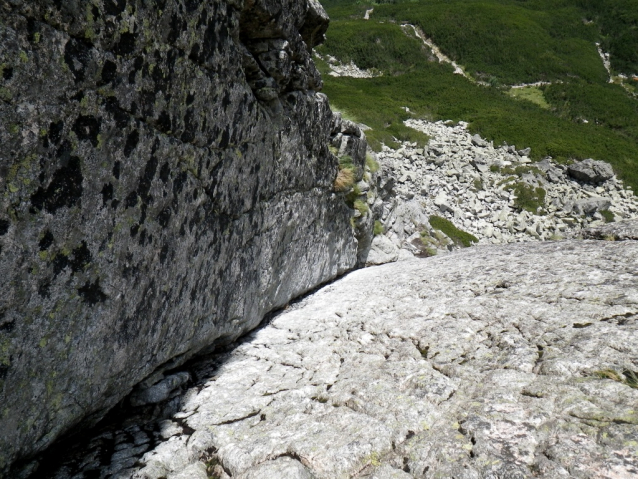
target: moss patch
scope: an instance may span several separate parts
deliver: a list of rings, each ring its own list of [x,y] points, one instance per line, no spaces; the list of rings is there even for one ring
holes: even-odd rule
[[[528,86],[530,87],[517,88],[513,88],[508,91],[509,95],[514,98],[531,102],[545,109],[550,109],[550,104],[546,100],[540,87],[534,86]]]
[[[456,244],[464,247],[468,247],[475,243],[478,243],[478,239],[470,233],[461,230],[448,220],[438,216],[431,216],[429,219],[429,223],[433,228],[442,232],[452,240]]]

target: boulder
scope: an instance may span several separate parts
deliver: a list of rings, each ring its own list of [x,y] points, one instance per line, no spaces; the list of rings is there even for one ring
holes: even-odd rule
[[[452,205],[450,204],[450,200],[448,196],[444,193],[439,193],[434,200],[434,204],[443,212],[449,212],[453,213],[454,209]]]
[[[593,228],[588,228],[583,231],[583,237],[586,239],[606,240],[619,241],[638,240],[638,219],[633,219],[609,223],[605,225]]]
[[[597,197],[587,198],[588,199],[579,200],[574,202],[572,208],[573,212],[578,215],[592,215],[597,212],[607,210],[611,205],[611,201],[607,198]]]
[[[596,161],[592,159],[587,159],[568,166],[568,174],[575,179],[588,183],[595,184],[599,184],[611,179],[614,175],[612,167],[607,163],[600,161]]]
[[[384,264],[397,261],[399,250],[390,239],[383,235],[376,235],[372,241],[369,253],[365,261],[367,266]]]
[[[486,141],[477,134],[476,134],[471,137],[471,141],[473,145],[483,148],[488,146],[488,142]]]

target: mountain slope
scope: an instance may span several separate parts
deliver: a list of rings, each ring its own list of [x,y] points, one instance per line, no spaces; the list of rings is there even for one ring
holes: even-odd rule
[[[401,123],[411,117],[469,122],[471,130],[499,144],[506,142],[520,148],[531,147],[534,160],[550,155],[560,161],[591,157],[610,162],[627,183],[638,189],[638,102],[632,80],[619,78],[613,65],[611,72],[616,83],[611,84],[596,44],[609,44],[608,26],[589,4],[575,0],[518,2],[511,0],[455,1],[424,0],[374,4],[363,2],[325,0],[325,5],[332,20],[325,45],[318,50],[325,60],[332,56],[344,63],[350,62],[383,75],[365,79],[329,76],[330,64],[320,62],[325,80],[325,90],[336,107],[373,128],[368,134],[372,145],[378,148],[381,142],[392,145],[392,137],[402,140],[420,139]],[[450,65],[437,62],[431,50],[403,24],[414,25],[468,72],[470,81],[454,74]],[[512,90],[516,83],[548,83]],[[632,7],[619,2],[619,9]],[[370,11],[368,20],[364,20],[365,11]]]

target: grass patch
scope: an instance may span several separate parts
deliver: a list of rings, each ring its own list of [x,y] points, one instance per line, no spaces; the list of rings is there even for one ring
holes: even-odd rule
[[[594,376],[601,379],[610,379],[626,385],[633,388],[638,389],[638,375],[636,372],[626,369],[621,373],[611,369],[605,369],[605,370],[594,371]]]
[[[337,192],[346,192],[352,188],[356,179],[356,166],[352,158],[347,155],[338,158],[339,170],[334,182],[334,187]]]
[[[350,169],[340,169],[334,182],[334,187],[337,192],[344,192],[349,190],[353,186],[355,179],[355,174],[354,170]]]
[[[354,209],[358,211],[362,216],[369,212],[369,208],[367,203],[364,200],[358,199],[354,201]]]
[[[602,210],[604,211],[599,211],[599,212],[603,217],[607,223],[613,222],[615,221],[615,217],[614,213],[608,210]]]
[[[377,236],[383,234],[385,231],[385,229],[383,225],[380,220],[375,220],[374,226],[373,229],[374,236]]]
[[[459,229],[447,219],[437,216],[430,216],[429,221],[430,225],[435,229],[439,230],[447,236],[456,244],[460,246],[467,247],[471,246],[473,243],[477,243],[478,239],[471,234]]]
[[[530,87],[518,88],[513,88],[508,91],[508,95],[515,99],[528,101],[537,105],[544,109],[550,109],[550,104],[546,100],[541,89],[536,86],[528,86]]]
[[[369,170],[371,173],[375,173],[379,171],[380,165],[379,164],[370,153],[366,153],[366,165]]]
[[[524,210],[534,214],[539,214],[545,205],[546,191],[540,187],[535,187],[524,182],[516,182],[512,184],[506,184],[505,188],[515,194],[514,206],[520,211]]]

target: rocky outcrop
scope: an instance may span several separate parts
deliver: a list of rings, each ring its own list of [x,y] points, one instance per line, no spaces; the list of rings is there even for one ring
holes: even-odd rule
[[[629,478],[638,475],[636,447],[638,388],[638,283],[638,242],[564,241],[480,246],[435,257],[358,270],[291,306],[231,351],[191,365],[194,383],[165,419],[105,430],[86,442],[83,452],[73,459],[66,449],[65,464],[50,475],[58,479],[79,477],[164,478],[374,478],[491,477],[514,478]]]
[[[370,208],[378,199],[376,184],[378,165],[369,161],[371,153],[367,151],[367,143],[365,135],[360,125],[348,120],[341,119],[341,113],[334,113],[333,118],[333,126],[330,141],[332,150],[338,157],[341,163],[344,158],[351,164],[352,180],[351,185],[341,192],[345,202],[354,209],[354,213],[351,222],[358,247],[358,266],[365,265],[373,236],[374,214]],[[370,170],[372,164],[375,171]]]
[[[583,231],[583,237],[587,239],[592,239],[612,241],[638,240],[638,219],[627,220],[600,226],[589,228]]]
[[[170,371],[201,350],[230,342],[258,324],[266,313],[289,302],[294,297],[346,271],[356,263],[357,249],[350,222],[353,212],[333,190],[338,160],[327,148],[333,124],[326,97],[318,93],[322,81],[311,59],[311,48],[323,38],[328,19],[317,0],[233,0],[206,2],[187,0],[98,0],[91,2],[48,0],[0,0],[0,275],[0,474],[15,460],[42,450],[72,426],[92,424],[144,379],[135,396],[140,404],[163,398],[189,378],[173,376]]]

